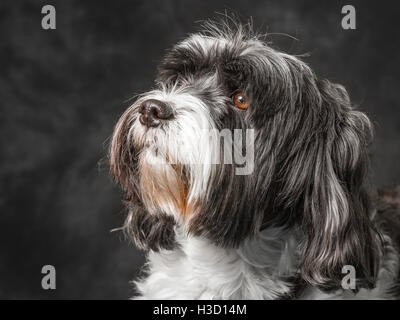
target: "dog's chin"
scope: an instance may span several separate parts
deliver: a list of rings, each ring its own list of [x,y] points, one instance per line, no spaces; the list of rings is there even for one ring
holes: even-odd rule
[[[163,212],[169,215],[172,215],[180,220],[186,220],[190,214],[191,209],[193,205],[189,200],[189,183],[187,179],[187,175],[183,166],[175,163],[171,163],[170,155],[165,147],[153,142],[146,142],[140,151],[139,164],[139,185],[141,193],[141,197],[144,204],[150,213],[159,212]]]

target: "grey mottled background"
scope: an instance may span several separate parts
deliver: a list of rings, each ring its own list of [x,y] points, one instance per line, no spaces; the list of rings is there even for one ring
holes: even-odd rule
[[[296,41],[282,35],[270,35],[276,46],[292,54],[311,53],[306,60],[319,75],[345,85],[353,101],[366,111],[376,126],[376,139],[373,148],[373,180],[378,186],[400,184],[400,160],[399,41],[400,13],[395,1],[229,1],[225,0],[181,1],[1,1],[0,5],[0,287],[0,298],[99,298],[124,299],[133,293],[128,281],[137,275],[144,258],[117,233],[110,233],[111,229],[121,225],[124,217],[119,190],[110,182],[106,169],[99,167],[98,162],[105,155],[107,142],[117,118],[129,104],[128,98],[151,87],[157,63],[171,45],[199,27],[196,22],[228,9],[233,10],[245,18],[252,16],[257,27],[264,31],[290,34],[300,40]],[[52,3],[57,9],[57,28],[54,32],[41,30],[41,6]],[[54,292],[41,290],[41,266],[51,264],[57,268],[57,288]],[[357,31],[341,30],[341,9],[344,4],[353,4],[357,11]]]

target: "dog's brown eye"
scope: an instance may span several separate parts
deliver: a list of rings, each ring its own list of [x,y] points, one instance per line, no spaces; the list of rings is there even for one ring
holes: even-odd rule
[[[233,101],[235,105],[239,108],[243,110],[245,110],[248,108],[249,104],[248,98],[244,94],[240,93],[238,93],[233,97]]]

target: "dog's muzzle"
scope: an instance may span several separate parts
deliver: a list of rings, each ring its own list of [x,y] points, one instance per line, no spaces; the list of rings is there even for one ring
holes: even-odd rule
[[[173,112],[171,107],[167,104],[161,101],[154,99],[149,99],[141,103],[139,107],[139,111],[140,115],[139,120],[142,124],[148,127],[158,127],[163,120],[170,120],[173,116]]]

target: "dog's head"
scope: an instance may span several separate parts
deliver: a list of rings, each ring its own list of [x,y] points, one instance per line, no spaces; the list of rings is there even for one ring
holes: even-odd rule
[[[369,222],[369,199],[364,187],[365,172],[367,171],[367,144],[371,127],[368,119],[363,113],[353,110],[347,92],[342,86],[318,79],[309,66],[295,57],[273,49],[251,32],[248,26],[223,27],[208,24],[205,32],[190,36],[171,49],[159,67],[155,89],[140,96],[116,124],[110,149],[111,172],[126,194],[131,211],[126,224],[137,233],[143,232],[141,223],[136,229],[132,228],[138,208],[153,217],[171,217],[165,221],[173,221],[191,235],[204,236],[219,246],[238,246],[246,238],[255,235],[264,227],[298,228],[304,233],[300,266],[303,279],[315,285],[336,287],[342,277],[341,270],[344,265],[354,265],[362,285],[374,283],[375,276],[375,237]],[[149,247],[156,249],[163,246],[164,236],[147,238],[159,241]]]

